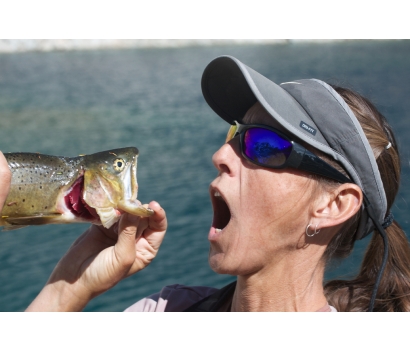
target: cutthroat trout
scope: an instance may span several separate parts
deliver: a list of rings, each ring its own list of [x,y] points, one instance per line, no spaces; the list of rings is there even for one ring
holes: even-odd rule
[[[109,228],[117,221],[123,212],[141,216],[151,216],[154,211],[136,201],[138,188],[136,175],[137,165],[138,149],[134,147],[128,147],[75,157],[65,157],[45,155],[36,153],[5,153],[12,175],[11,188],[1,213],[0,226],[4,226],[3,230],[11,230],[30,225],[57,224],[62,223],[89,222]]]

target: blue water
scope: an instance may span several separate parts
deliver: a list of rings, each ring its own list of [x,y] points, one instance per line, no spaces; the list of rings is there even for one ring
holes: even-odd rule
[[[278,45],[197,47],[162,49],[149,49],[7,54],[0,55],[0,149],[4,152],[28,151],[69,156],[126,146],[137,146],[140,151],[138,174],[140,201],[157,200],[167,210],[169,229],[159,254],[150,266],[94,300],[86,307],[85,311],[121,311],[140,298],[157,291],[164,285],[176,283],[220,287],[232,280],[231,276],[216,275],[209,267],[207,261],[208,246],[207,235],[213,217],[207,187],[216,174],[210,158],[224,140],[227,125],[214,114],[204,101],[200,87],[200,80],[203,69],[214,57],[224,54],[233,55],[276,82],[313,77],[353,88],[369,97],[387,117],[396,132],[403,159],[403,181],[393,212],[405,231],[410,232],[409,214],[410,190],[409,148],[410,118],[410,41],[355,41],[318,44],[300,43]],[[31,227],[9,232],[0,232],[0,311],[23,311],[41,289],[55,265],[74,240],[87,228],[86,224]],[[327,273],[326,277],[349,276],[356,272],[368,239],[359,242],[350,258]]]

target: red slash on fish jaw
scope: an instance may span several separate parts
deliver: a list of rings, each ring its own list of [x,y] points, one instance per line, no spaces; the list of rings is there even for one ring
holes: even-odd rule
[[[95,221],[95,219],[100,219],[95,209],[88,206],[83,199],[83,194],[82,196],[84,185],[84,176],[80,176],[74,183],[71,188],[67,194],[64,198],[66,206],[76,217],[80,217],[87,221]]]

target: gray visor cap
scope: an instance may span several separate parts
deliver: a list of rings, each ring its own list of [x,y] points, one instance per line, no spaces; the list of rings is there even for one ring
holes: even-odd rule
[[[307,79],[284,83],[279,86],[233,57],[229,56],[222,56],[215,59],[205,68],[201,83],[203,95],[210,107],[222,118],[230,124],[234,124],[235,119],[240,123],[249,108],[259,101],[269,114],[289,132],[313,147],[329,155],[343,166],[355,184],[359,186],[369,201],[376,218],[382,223],[386,214],[387,202],[383,185],[373,152],[355,115],[339,94],[330,86],[322,81],[314,79]],[[360,239],[366,236],[374,230],[374,225],[363,206],[361,218],[355,239]]]

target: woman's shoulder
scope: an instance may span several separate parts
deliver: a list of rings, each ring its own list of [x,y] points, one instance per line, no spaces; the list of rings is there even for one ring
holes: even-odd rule
[[[181,312],[200,300],[214,293],[217,289],[212,287],[202,286],[189,286],[177,284],[174,284],[163,287],[160,292],[151,295],[140,300],[126,309],[125,312]]]

